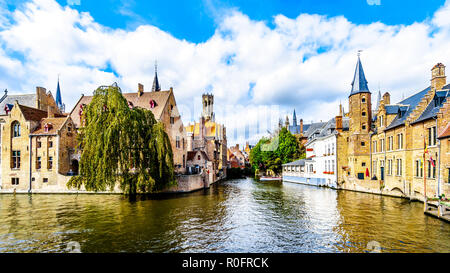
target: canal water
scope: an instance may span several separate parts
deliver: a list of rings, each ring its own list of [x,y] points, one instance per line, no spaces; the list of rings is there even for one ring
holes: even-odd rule
[[[130,199],[119,195],[0,195],[0,252],[64,252],[80,247],[81,252],[366,252],[372,249],[370,245],[380,246],[382,252],[450,252],[450,224],[446,223],[423,214],[423,205],[406,200],[354,192],[342,191],[288,183],[256,182],[251,179],[241,179],[221,182],[204,191],[167,197]]]

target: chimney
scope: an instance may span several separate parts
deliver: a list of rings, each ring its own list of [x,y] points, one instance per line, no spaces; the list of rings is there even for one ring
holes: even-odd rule
[[[442,90],[443,86],[446,84],[445,67],[442,63],[437,63],[431,70],[432,74],[431,83],[431,89],[435,91],[440,90]]]
[[[303,119],[300,119],[300,133],[303,133]]]
[[[387,91],[383,96],[383,99],[384,105],[389,105],[390,103],[390,95]]]
[[[144,88],[143,84],[139,83],[138,84],[138,97],[142,96],[144,92]]]
[[[342,121],[343,117],[340,115],[338,116],[336,116],[335,119],[336,125],[336,129],[338,132],[342,132],[343,128],[343,124]]]
[[[236,144],[236,149],[239,150],[239,144]]]
[[[47,113],[48,111],[48,118],[53,118],[55,117],[53,109],[51,106],[48,106]]]

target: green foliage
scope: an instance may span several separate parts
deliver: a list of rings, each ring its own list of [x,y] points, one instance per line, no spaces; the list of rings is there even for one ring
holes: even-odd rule
[[[301,158],[305,158],[305,148],[300,143],[295,136],[290,133],[286,128],[282,128],[278,135],[271,139],[263,138],[257,143],[250,153],[250,160],[253,170],[271,170],[276,173],[281,173],[282,164],[288,163]]]
[[[74,177],[68,182],[68,187],[80,188],[83,184],[87,190],[94,191],[113,190],[117,182],[124,193],[132,194],[153,192],[175,184],[174,174],[173,157],[169,138],[165,132],[163,124],[157,122],[152,111],[136,107],[131,109],[117,86],[99,87],[94,93],[94,96],[90,104],[83,109],[82,120],[85,126],[80,129],[79,142],[81,148],[80,175]]]

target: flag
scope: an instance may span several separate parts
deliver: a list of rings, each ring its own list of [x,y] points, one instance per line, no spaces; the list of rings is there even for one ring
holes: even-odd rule
[[[369,177],[369,171],[367,167],[366,170],[366,177]]]
[[[430,157],[430,161],[433,167],[435,167],[435,164],[433,159],[431,155]]]

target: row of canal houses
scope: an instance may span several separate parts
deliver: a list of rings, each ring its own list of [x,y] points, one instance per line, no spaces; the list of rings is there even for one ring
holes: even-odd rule
[[[29,192],[38,193],[79,191],[67,188],[67,183],[72,176],[79,174],[80,158],[81,152],[78,146],[77,137],[77,132],[83,125],[82,116],[87,106],[91,103],[93,96],[82,95],[73,108],[67,112],[62,101],[61,90],[58,78],[56,98],[43,87],[36,87],[36,93],[24,94],[8,94],[7,89],[0,99],[0,164],[0,192]],[[227,139],[225,126],[214,120],[213,103],[213,94],[206,94],[202,95],[203,105],[203,112],[198,122],[193,125],[184,126],[177,105],[174,92],[172,87],[168,90],[162,90],[159,81],[155,65],[155,74],[151,91],[144,91],[143,84],[138,84],[137,92],[121,92],[127,101],[130,108],[138,107],[150,110],[158,121],[163,124],[171,143],[176,177],[179,185],[166,190],[170,192],[188,192],[205,187],[225,177],[226,173]],[[121,191],[116,187],[113,191]]]
[[[379,90],[376,106],[372,108],[371,96],[359,54],[349,97],[349,111],[345,112],[341,104],[338,115],[325,122],[303,125],[303,120],[298,127],[294,110],[293,126],[285,125],[291,132],[304,141],[306,149],[306,158],[291,162],[283,165],[283,181],[335,188],[404,197],[421,200],[442,195],[450,196],[450,84],[446,84],[445,66],[440,62],[431,69],[431,85],[395,104],[391,104],[389,92],[382,95]]]

